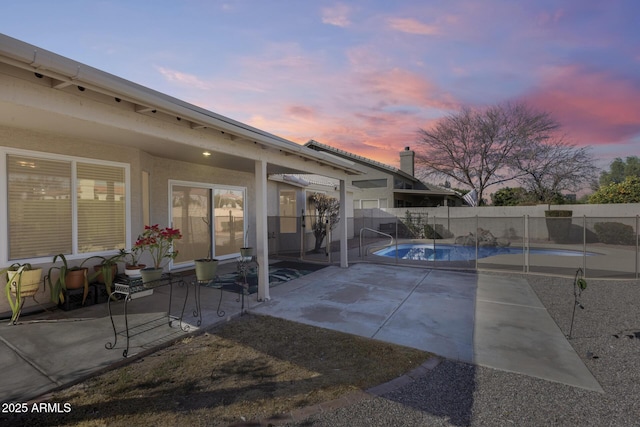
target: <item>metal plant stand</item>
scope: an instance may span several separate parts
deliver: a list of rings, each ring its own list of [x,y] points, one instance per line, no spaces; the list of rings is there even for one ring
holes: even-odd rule
[[[109,295],[108,306],[109,316],[111,321],[114,334],[114,340],[105,344],[105,349],[114,349],[117,343],[119,334],[126,336],[126,346],[123,352],[123,357],[127,357],[129,353],[130,341],[132,337],[143,333],[164,325],[164,321],[158,322],[160,320],[167,320],[169,327],[173,327],[173,322],[178,320],[180,329],[186,333],[189,329],[189,325],[182,322],[188,295],[188,286],[186,286],[186,292],[180,317],[171,315],[171,308],[173,297],[173,285],[177,284],[184,287],[184,282],[181,276],[173,275],[167,272],[159,279],[143,284],[142,279],[138,278],[118,277],[114,283],[114,291]],[[131,301],[151,293],[152,290],[164,286],[169,286],[168,310],[167,315],[130,327],[128,315],[128,305]],[[123,309],[125,324],[125,328],[120,331],[116,329],[111,306],[113,300],[117,300],[118,295],[122,296],[124,300]]]
[[[218,317],[225,317],[225,311],[221,310],[222,294],[223,288],[222,284],[218,282],[218,275],[213,280],[207,281],[198,281],[198,280],[191,282],[194,286],[195,308],[193,312],[193,316],[198,318],[197,322],[197,326],[201,326],[202,322],[202,310],[201,305],[200,292],[201,286],[205,286],[217,289],[220,289],[220,296],[217,309],[217,313]]]
[[[259,266],[256,256],[244,257],[242,256],[237,259],[237,267],[238,275],[240,280],[235,283],[243,289],[236,300],[237,302],[242,301],[241,306],[241,314],[245,313],[244,305],[245,295],[249,296],[249,286],[247,276],[250,271],[252,265],[255,265],[256,271],[257,273],[259,270]]]
[[[221,308],[223,292],[230,292],[238,294],[235,302],[241,302],[241,315],[245,313],[245,296],[249,296],[249,285],[247,277],[252,267],[259,269],[259,265],[255,256],[245,257],[237,257],[236,263],[238,278],[234,285],[223,284],[217,275],[213,280],[207,281],[201,281],[195,280],[191,282],[194,286],[195,309],[193,311],[193,316],[197,318],[197,326],[201,326],[202,322],[201,287],[204,286],[220,290],[219,300],[216,313],[218,317],[223,317],[227,314]],[[241,292],[237,292],[239,287]]]

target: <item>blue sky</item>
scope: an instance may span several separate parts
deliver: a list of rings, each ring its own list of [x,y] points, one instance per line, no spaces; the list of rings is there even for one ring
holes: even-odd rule
[[[532,1],[494,0],[337,1],[251,0],[176,0],[24,1],[4,3],[0,21],[0,32],[302,144],[311,138],[397,167],[398,153],[406,146],[415,146],[416,129],[430,127],[435,120],[464,106],[476,106],[521,100],[553,114],[573,143],[592,146],[600,166],[606,168],[613,158],[640,154],[640,3],[636,0],[548,0]]]

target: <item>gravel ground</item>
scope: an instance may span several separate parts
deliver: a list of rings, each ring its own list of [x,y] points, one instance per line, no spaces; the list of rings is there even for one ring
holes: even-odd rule
[[[565,335],[571,334],[569,341],[604,389],[604,394],[513,373],[445,360],[426,375],[407,385],[383,396],[370,398],[350,406],[314,415],[301,422],[288,426],[386,426],[640,426],[640,281],[604,281],[588,280],[587,289],[578,297],[585,309],[576,309],[572,330],[571,324],[574,302],[573,279],[533,276],[518,276],[527,280]]]

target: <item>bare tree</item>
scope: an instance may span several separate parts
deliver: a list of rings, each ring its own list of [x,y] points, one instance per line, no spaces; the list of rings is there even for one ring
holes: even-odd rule
[[[315,239],[314,252],[320,252],[322,244],[326,236],[327,230],[327,225],[332,231],[340,220],[339,215],[339,201],[335,198],[319,193],[313,193],[308,199],[314,204],[316,215],[314,222],[312,224],[312,228]],[[326,244],[330,245],[331,241]]]
[[[513,159],[528,151],[527,146],[541,144],[548,140],[560,126],[548,113],[534,111],[522,103],[497,105],[482,109],[465,108],[440,120],[430,130],[420,129],[416,157],[418,165],[422,166],[425,173],[443,175],[478,191],[478,200],[482,203],[484,191],[487,187],[521,177],[527,173],[513,169]]]
[[[534,143],[529,145],[511,160],[510,168],[518,173],[517,179],[539,202],[549,202],[555,199],[564,190],[577,191],[586,184],[590,184],[597,179],[598,171],[594,164],[594,160],[590,152],[590,147],[583,147],[579,148],[568,142],[562,136],[540,143]]]

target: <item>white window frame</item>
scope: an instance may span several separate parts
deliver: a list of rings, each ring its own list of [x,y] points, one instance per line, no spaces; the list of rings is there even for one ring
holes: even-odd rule
[[[5,231],[9,230],[8,215],[8,197],[7,156],[13,155],[37,158],[47,160],[65,161],[71,164],[72,237],[72,253],[64,255],[69,260],[84,259],[92,256],[116,253],[115,251],[106,251],[78,253],[77,206],[77,163],[92,164],[124,168],[125,176],[125,232],[126,246],[131,247],[130,231],[131,227],[131,221],[130,208],[131,204],[130,165],[125,163],[74,156],[48,153],[37,151],[20,149],[8,147],[0,147],[0,199],[4,204],[5,208],[0,210],[0,228]],[[0,265],[7,265],[14,261],[8,260],[9,248],[9,240],[6,236],[0,245]],[[51,257],[36,257],[38,258],[20,259],[21,263],[37,264],[51,262]],[[3,235],[8,236],[7,231]]]
[[[380,208],[380,200],[378,199],[361,199],[360,201],[362,209],[373,209]],[[363,207],[366,202],[375,202],[376,206],[371,208],[365,208]]]
[[[243,239],[247,232],[248,222],[248,212],[247,187],[240,186],[222,185],[211,183],[206,183],[194,181],[176,180],[170,179],[168,183],[168,223],[173,226],[172,208],[173,194],[173,186],[184,186],[200,188],[211,190],[211,197],[215,197],[215,190],[223,190],[240,191],[243,193],[244,207],[243,212],[244,216],[243,221]],[[174,263],[172,259],[169,265],[169,269],[193,266],[196,263],[192,261],[186,261],[179,263]],[[213,257],[219,260],[224,260],[237,258],[241,252],[237,252],[226,255],[219,255],[213,254]],[[213,234],[211,238],[213,250],[215,253],[215,229],[213,229]],[[209,213],[214,216],[214,211]],[[214,221],[214,218],[209,219]]]

